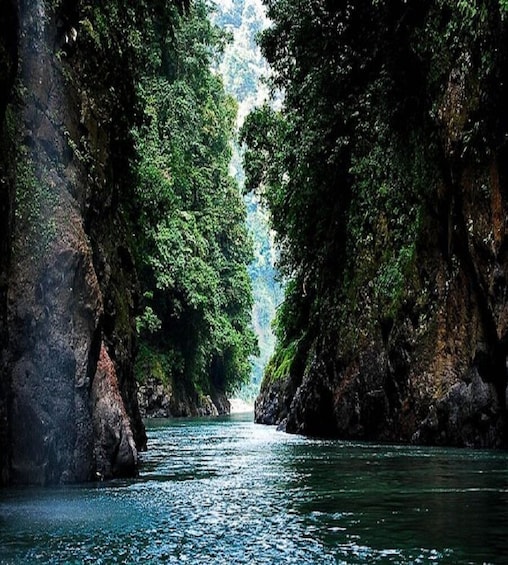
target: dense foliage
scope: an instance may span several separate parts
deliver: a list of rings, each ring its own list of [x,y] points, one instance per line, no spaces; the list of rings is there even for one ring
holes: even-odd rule
[[[172,6],[161,3],[149,42],[144,48],[148,55],[148,68],[139,85],[138,96],[143,106],[142,120],[134,133],[138,155],[133,212],[136,236],[136,247],[143,293],[143,312],[138,324],[141,340],[138,374],[141,379],[148,374],[164,380],[173,379],[191,385],[200,393],[209,394],[211,389],[230,392],[248,379],[250,372],[249,356],[255,351],[255,340],[250,326],[251,290],[246,266],[252,257],[251,244],[245,228],[245,208],[237,185],[228,172],[236,112],[235,102],[225,94],[221,78],[210,69],[225,42],[225,35],[209,23],[207,4],[197,1],[182,13]]]
[[[139,352],[135,373],[139,381],[151,376],[175,385],[190,398],[215,391],[231,393],[250,378],[250,357],[257,349],[251,326],[252,293],[247,268],[252,256],[252,244],[245,228],[246,213],[239,186],[228,173],[237,112],[235,101],[226,94],[220,75],[214,71],[229,36],[210,22],[211,3],[205,0],[140,0],[134,3],[123,0],[51,0],[59,15],[60,34],[76,32],[77,41],[66,39],[57,54],[61,61],[73,64],[65,79],[73,81],[85,100],[81,112],[94,141],[105,153],[108,142],[113,149],[107,157],[116,182],[107,205],[118,213],[116,229],[129,231],[126,245],[134,254],[141,295],[138,320]],[[111,171],[101,169],[85,135],[76,143],[68,133],[68,143],[76,159],[86,167],[90,181],[97,186],[105,184]],[[111,279],[118,304],[106,304],[105,325],[112,325],[122,319],[123,331],[128,333],[131,320],[129,298],[120,290],[122,273],[114,272]],[[105,203],[90,201],[87,222],[92,224]],[[129,252],[123,262],[130,268]]]
[[[442,248],[446,256],[449,203],[439,202],[439,179],[453,179],[453,170],[443,168],[443,155],[450,155],[451,161],[480,160],[504,141],[490,120],[505,87],[497,82],[495,70],[502,68],[506,50],[495,44],[506,39],[501,30],[507,13],[505,3],[492,0],[454,2],[446,0],[420,1],[363,0],[352,2],[265,0],[273,25],[261,37],[261,47],[274,72],[273,85],[284,92],[284,105],[279,112],[266,105],[251,113],[242,131],[247,148],[245,162],[248,186],[258,191],[269,207],[281,250],[280,268],[291,280],[276,323],[278,348],[268,370],[267,378],[285,377],[300,361],[298,373],[312,360],[311,350],[326,348],[347,357],[369,337],[372,325],[388,328],[403,309],[417,311],[429,289],[420,283],[426,276],[418,271],[418,253],[425,248],[425,218],[443,214]],[[461,107],[466,100],[475,107]]]

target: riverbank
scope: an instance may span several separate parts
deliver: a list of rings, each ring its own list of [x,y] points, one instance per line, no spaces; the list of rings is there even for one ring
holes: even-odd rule
[[[139,409],[143,419],[152,418],[194,417],[226,415],[230,413],[230,403],[225,394],[214,390],[209,394],[200,394],[194,389],[171,379],[164,383],[154,378],[147,378],[143,383],[139,385],[137,394]]]

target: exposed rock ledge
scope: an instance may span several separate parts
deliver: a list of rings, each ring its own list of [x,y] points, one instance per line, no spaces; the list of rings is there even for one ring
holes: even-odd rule
[[[119,391],[118,380],[114,366],[103,343],[101,350],[97,369],[92,388],[93,422],[95,442],[94,446],[96,465],[96,473],[98,478],[110,478],[114,476],[131,476],[135,474],[137,467],[137,451],[129,421],[122,398]]]
[[[154,378],[149,378],[138,388],[138,401],[140,412],[143,418],[197,417],[204,416],[216,416],[230,413],[230,404],[224,393],[215,392],[211,395],[201,395],[194,391],[190,392],[183,386],[178,386],[171,382],[164,384]]]

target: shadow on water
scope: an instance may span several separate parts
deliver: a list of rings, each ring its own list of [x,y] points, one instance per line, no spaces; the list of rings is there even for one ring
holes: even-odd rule
[[[384,446],[315,440],[278,433],[272,428],[253,424],[251,414],[201,420],[161,420],[148,422],[149,451],[145,454],[139,479],[51,489],[10,489],[0,492],[0,562],[105,563],[278,563],[498,563],[508,551],[508,542],[504,532],[508,519],[508,462],[506,453]]]

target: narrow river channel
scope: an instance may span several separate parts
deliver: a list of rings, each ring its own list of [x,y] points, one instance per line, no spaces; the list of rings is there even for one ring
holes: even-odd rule
[[[179,563],[197,564],[446,563],[506,563],[508,552],[508,457],[505,452],[399,447],[306,439],[277,432],[272,428],[252,424],[252,414],[219,419],[158,421],[148,422],[149,450],[144,456],[139,479],[50,489],[9,489],[0,491],[0,563]]]

